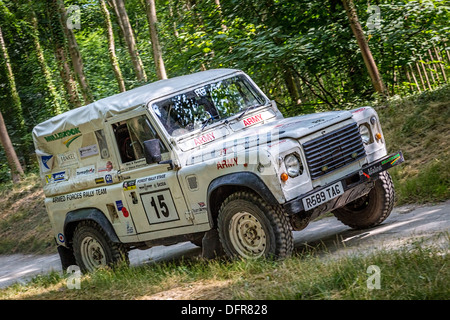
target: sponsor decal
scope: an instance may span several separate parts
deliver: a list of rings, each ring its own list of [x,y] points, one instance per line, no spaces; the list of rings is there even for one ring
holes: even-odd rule
[[[260,114],[244,119],[243,122],[243,123],[245,126],[246,127],[257,123],[263,121],[262,115]]]
[[[91,145],[89,146],[83,147],[78,149],[79,151],[80,157],[83,158],[99,154],[98,146],[96,145]]]
[[[60,181],[62,181],[66,180],[66,171],[62,171],[60,172],[54,173],[50,175],[46,175],[46,182],[49,183]]]
[[[215,140],[214,132],[210,132],[197,138],[194,138],[195,146],[201,145],[205,143],[210,142],[214,140]]]
[[[218,170],[228,168],[233,167],[237,165],[238,165],[238,159],[236,156],[235,158],[227,159],[225,159],[217,163],[217,168]]]
[[[323,124],[327,122],[330,122],[339,118],[340,118],[340,115],[336,115],[335,117],[332,117],[328,119],[320,119],[313,121],[312,120],[313,125],[309,126],[308,129],[311,129],[315,127]]]
[[[73,141],[82,136],[82,134],[80,134],[76,136],[68,139],[69,140],[64,141],[63,143],[68,149],[70,145]]]
[[[203,87],[201,88],[199,88],[194,90],[195,94],[199,97],[202,97],[207,95],[207,92],[205,88]]]
[[[88,175],[96,173],[95,172],[95,165],[85,166],[87,167],[78,168],[76,171],[76,177]]]
[[[382,165],[383,165],[388,162],[392,161],[391,164],[392,165],[396,162],[401,158],[400,154],[397,154],[387,159],[382,161],[381,164]]]
[[[105,188],[100,188],[98,189],[87,190],[85,191],[72,193],[65,195],[53,197],[52,202],[54,203],[58,203],[67,201],[78,200],[85,198],[90,198],[95,196],[99,196],[105,194],[107,194],[107,189]]]
[[[107,161],[106,166],[98,169],[98,172],[103,172],[107,171],[108,172],[112,170],[113,169],[113,165],[111,161]]]
[[[79,128],[78,127],[73,129],[72,129],[56,133],[49,136],[44,137],[44,139],[48,142],[59,140],[64,138],[67,137],[73,136],[79,134],[79,136],[76,136],[75,139],[78,138],[80,135],[81,137],[81,132]],[[71,139],[75,140],[73,138],[70,138],[63,143],[68,147],[67,143],[69,144],[68,141]]]
[[[105,176],[105,180],[107,184],[109,184],[113,183],[113,180],[112,175],[108,174],[106,175]]]
[[[49,155],[47,156],[41,156],[41,160],[43,168],[43,172],[47,172],[51,170],[53,166],[53,163],[54,159],[53,155]]]
[[[68,167],[74,165],[78,163],[78,159],[76,153],[74,152],[69,152],[62,154],[58,154],[57,157],[59,166],[62,168]]]
[[[136,189],[136,180],[132,180],[128,181],[125,181],[123,184],[123,190],[126,191],[132,190]]]
[[[132,225],[131,226],[129,220],[128,222],[127,220],[126,225],[127,234],[132,234],[134,233],[134,229]]]
[[[105,183],[105,179],[102,177],[98,178],[96,178],[95,181],[96,184],[100,184]]]
[[[66,242],[65,241],[65,238],[63,234],[61,233],[59,233],[58,236],[58,240],[62,243]]]
[[[378,172],[382,171],[382,167],[381,165],[379,166],[375,166],[371,168],[368,169],[367,172],[369,175],[372,175]]]
[[[115,201],[117,209],[119,210],[117,211],[121,211],[123,207],[123,202],[120,200],[116,201]]]
[[[352,114],[364,111],[364,110],[367,108],[364,107],[351,111]]]

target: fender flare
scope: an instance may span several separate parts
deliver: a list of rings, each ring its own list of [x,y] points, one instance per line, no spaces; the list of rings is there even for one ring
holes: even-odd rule
[[[121,243],[112,225],[102,211],[96,208],[85,208],[68,212],[65,219],[63,228],[65,237],[67,242],[72,240],[74,231],[77,224],[77,222],[88,220],[91,220],[97,223],[105,232],[112,242],[117,243]]]
[[[221,176],[213,180],[209,185],[207,191],[207,207],[209,219],[211,224],[213,224],[213,216],[211,198],[216,190],[223,186],[236,187],[244,187],[249,189],[253,191],[258,194],[261,198],[265,199],[270,205],[278,205],[279,203],[275,197],[265,183],[261,179],[259,176],[252,172],[236,172]]]

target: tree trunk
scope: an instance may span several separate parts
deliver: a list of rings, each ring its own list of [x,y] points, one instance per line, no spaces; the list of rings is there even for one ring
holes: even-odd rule
[[[113,0],[111,1],[115,8],[117,14],[120,21],[119,25],[122,29],[122,30],[133,65],[136,77],[140,81],[147,81],[147,76],[145,72],[141,58],[140,58],[132,28],[127,14],[123,0]]]
[[[104,17],[106,26],[108,44],[108,48],[111,64],[117,82],[120,90],[122,92],[126,91],[124,80],[121,72],[117,56],[116,57],[115,48],[114,35],[111,22],[110,15],[108,9],[104,0],[99,0],[100,7]]]
[[[302,103],[301,93],[300,86],[298,82],[298,79],[296,79],[295,75],[289,67],[285,67],[284,70],[283,74],[284,80],[290,96],[294,104],[299,105]]]
[[[58,8],[56,2],[52,0],[47,0],[46,14],[49,22],[51,38],[55,57],[57,61],[60,76],[64,86],[66,99],[68,100],[70,109],[76,108],[82,105],[78,92],[77,83],[74,77],[72,69],[71,69],[65,43],[65,36],[60,21]]]
[[[82,103],[80,99],[78,94],[78,90],[76,81],[73,76],[72,71],[68,62],[68,58],[65,51],[65,48],[60,46],[56,46],[54,50],[55,50],[55,56],[57,60],[59,68],[59,72],[67,94],[69,102],[69,108],[71,109],[76,108],[82,106]]]
[[[387,96],[387,91],[382,79],[380,75],[376,64],[374,60],[358,18],[355,6],[352,0],[342,0],[345,9],[350,22],[350,26],[354,34],[361,52],[365,64],[372,81],[375,91],[379,93],[384,96]]]
[[[32,29],[31,30],[31,34],[33,42],[35,47],[39,65],[41,69],[50,97],[50,103],[52,106],[52,114],[55,115],[62,113],[61,99],[54,84],[53,83],[51,74],[46,61],[45,60],[44,53],[39,40],[38,22],[33,7],[33,2],[30,0],[28,0],[29,4],[29,10]]]
[[[22,109],[21,102],[17,89],[14,75],[12,69],[8,52],[4,40],[1,27],[0,28],[0,48],[3,58],[5,62],[5,66],[7,75],[7,79],[12,99],[13,103],[13,107],[15,115],[17,118],[18,126],[20,131],[24,132],[24,127],[25,123],[24,121]]]
[[[24,172],[12,144],[1,112],[0,113],[0,142],[5,151],[6,156],[11,172],[11,176],[14,183],[19,182],[24,174]]]
[[[157,20],[156,13],[155,0],[146,0],[146,9],[149,26],[149,30],[150,32],[153,51],[153,55],[156,69],[157,76],[159,80],[163,79],[167,79],[167,76],[164,63],[162,56],[162,51],[159,40],[158,36],[157,25]]]
[[[227,31],[227,27],[224,23],[223,15],[222,12],[222,8],[220,2],[220,0],[214,0],[216,7],[219,13],[220,19],[221,17],[221,26],[222,32],[226,32]]]
[[[58,9],[60,13],[60,20],[65,34],[68,41],[69,52],[72,62],[75,74],[80,85],[82,94],[85,104],[93,103],[93,97],[86,77],[84,71],[84,67],[82,59],[76,39],[73,30],[68,28],[66,23],[67,21],[67,12],[65,8],[63,0],[56,0],[57,2]]]

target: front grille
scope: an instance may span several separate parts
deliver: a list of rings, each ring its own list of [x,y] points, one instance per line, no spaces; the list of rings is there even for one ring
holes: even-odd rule
[[[353,123],[317,138],[314,139],[303,144],[305,155],[312,179],[316,179],[346,165],[364,157],[365,155],[365,149],[356,123]]]

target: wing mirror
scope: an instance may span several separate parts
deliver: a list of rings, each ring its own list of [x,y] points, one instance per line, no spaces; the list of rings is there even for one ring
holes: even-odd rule
[[[144,154],[146,159],[146,163],[149,164],[155,163],[159,163],[161,160],[160,140],[158,139],[152,139],[143,142],[144,148]]]

